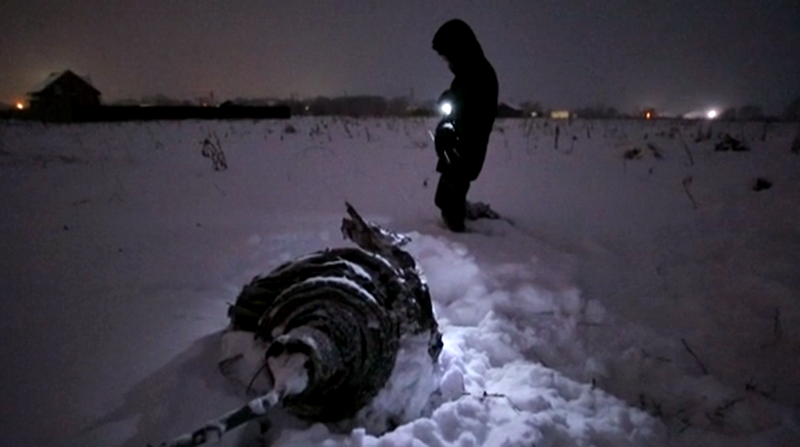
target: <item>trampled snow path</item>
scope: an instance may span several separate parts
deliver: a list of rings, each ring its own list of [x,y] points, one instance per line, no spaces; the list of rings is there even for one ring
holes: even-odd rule
[[[435,176],[424,120],[361,120],[323,118],[273,122],[199,122],[63,126],[10,123],[0,125],[0,249],[0,282],[5,310],[0,321],[3,410],[0,435],[14,445],[142,445],[164,441],[244,402],[216,370],[220,330],[225,326],[225,307],[245,282],[287,260],[341,242],[337,232],[346,198],[372,219],[415,236],[411,249],[426,270],[445,335],[443,390],[450,400],[431,414],[375,439],[360,432],[335,436],[320,426],[270,431],[278,446],[323,439],[329,445],[444,445],[497,444],[505,435],[525,446],[539,438],[537,445],[797,445],[798,439],[800,312],[796,303],[800,274],[797,157],[788,150],[798,131],[794,125],[680,123],[501,121],[494,132],[485,170],[470,194],[513,218],[516,228],[497,221],[476,222],[473,234],[451,235],[437,226],[431,199]],[[209,159],[200,156],[201,142],[211,133],[219,136],[230,169],[214,173]],[[714,143],[727,131],[752,146],[751,153],[714,153]],[[759,175],[775,183],[769,191],[753,192],[750,187]],[[241,439],[253,438],[258,427],[247,427]],[[239,437],[231,436],[222,445],[238,445]]]

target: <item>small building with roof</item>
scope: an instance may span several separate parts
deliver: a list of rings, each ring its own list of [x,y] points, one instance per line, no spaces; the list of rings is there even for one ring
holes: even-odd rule
[[[28,93],[31,114],[41,119],[57,121],[72,121],[83,109],[99,107],[101,92],[95,88],[88,79],[77,75],[69,70],[51,73],[47,78]]]

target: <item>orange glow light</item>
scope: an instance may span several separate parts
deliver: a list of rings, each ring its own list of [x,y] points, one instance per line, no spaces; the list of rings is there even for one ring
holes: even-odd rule
[[[17,102],[16,104],[16,108],[20,110],[24,109],[24,104],[21,102]]]

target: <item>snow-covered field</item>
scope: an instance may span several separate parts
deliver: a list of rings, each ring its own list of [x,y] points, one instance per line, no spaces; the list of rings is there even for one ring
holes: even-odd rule
[[[433,201],[435,155],[427,134],[435,120],[359,120],[330,117],[281,121],[119,123],[61,126],[0,122],[0,342],[0,439],[7,446],[142,446],[164,442],[242,404],[247,399],[221,376],[217,368],[227,308],[245,282],[287,260],[324,248],[345,245],[338,230],[347,199],[367,218],[414,237],[409,249],[418,259],[428,278],[445,341],[440,374],[444,402],[431,412],[377,438],[360,430],[338,434],[321,425],[308,427],[281,416],[266,435],[271,445],[380,446],[800,446],[800,156],[789,150],[800,132],[797,124],[685,122],[498,120],[483,173],[470,192],[470,199],[485,201],[511,221],[472,221],[465,235],[443,231]],[[257,445],[258,427],[254,424],[223,438],[221,446]],[[223,151],[228,170],[214,171],[211,158],[200,155],[206,139]],[[713,151],[726,134],[745,143],[751,151]],[[772,187],[754,191],[758,178],[768,181]]]

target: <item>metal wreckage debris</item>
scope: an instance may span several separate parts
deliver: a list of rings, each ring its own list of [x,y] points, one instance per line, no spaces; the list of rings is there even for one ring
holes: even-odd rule
[[[359,247],[326,249],[285,263],[266,275],[257,277],[245,286],[229,310],[230,324],[222,340],[246,337],[256,357],[251,356],[247,389],[258,394],[249,403],[161,446],[178,447],[202,445],[250,421],[262,418],[271,407],[280,406],[288,413],[308,421],[334,423],[351,419],[371,403],[387,384],[398,359],[398,351],[407,339],[422,340],[423,361],[432,372],[442,349],[442,337],[435,319],[428,287],[415,259],[401,248],[411,239],[364,220],[350,204],[346,203],[348,216],[343,219],[341,232]],[[237,368],[247,366],[249,361],[244,353],[232,353],[219,364],[224,375],[235,378]]]

